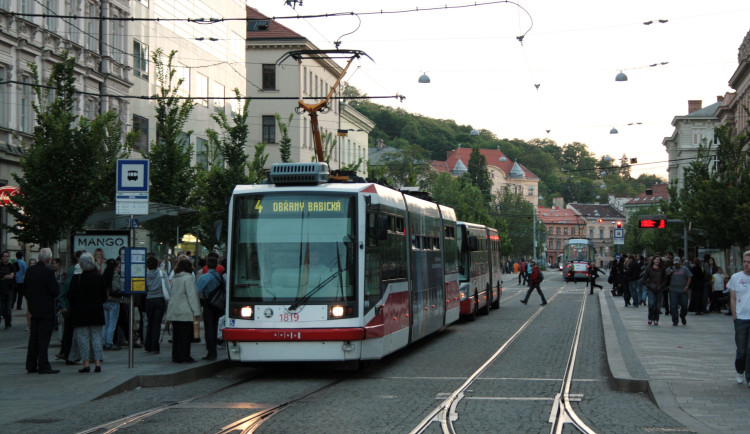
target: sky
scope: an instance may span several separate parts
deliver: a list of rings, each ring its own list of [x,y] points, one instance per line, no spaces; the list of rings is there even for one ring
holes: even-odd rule
[[[293,9],[281,0],[248,1],[249,5],[307,38],[320,49],[334,48],[334,41],[340,40],[342,49],[364,50],[373,60],[357,59],[344,79],[370,96],[405,95],[405,100],[383,99],[376,102],[433,118],[451,119],[479,130],[489,130],[500,139],[551,139],[561,146],[574,142],[584,143],[595,156],[638,158],[630,174],[652,173],[666,180],[667,154],[661,140],[673,134],[672,118],[688,114],[688,100],[702,100],[704,107],[717,101],[717,97],[732,91],[727,82],[738,66],[738,49],[750,29],[750,3],[746,0],[648,0],[613,1],[607,0],[520,0],[508,3],[474,6],[474,0],[379,0],[375,2],[327,0],[307,0]],[[350,11],[361,15],[315,18],[281,18]],[[417,12],[367,15],[363,12],[411,10],[422,9]],[[628,76],[628,82],[614,81],[620,70]],[[430,84],[417,83],[423,72],[431,78]],[[469,5],[465,7],[427,11],[431,7],[440,7]],[[609,134],[614,126],[620,134]]]

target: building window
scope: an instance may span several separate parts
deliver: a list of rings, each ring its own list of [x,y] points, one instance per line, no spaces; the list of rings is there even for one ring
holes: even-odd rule
[[[133,126],[133,131],[138,132],[138,137],[134,144],[134,150],[142,152],[146,152],[148,150],[149,122],[147,118],[143,117],[133,114],[132,124]]]
[[[46,20],[46,24],[47,30],[57,33],[57,24],[58,20],[57,16],[57,0],[45,0],[45,13],[48,14]]]
[[[208,147],[208,141],[200,137],[196,137],[196,165],[201,168],[207,170],[209,169]]]
[[[7,102],[8,86],[0,86],[0,127],[7,127],[8,123]],[[5,81],[7,72],[6,66],[0,64],[0,80]]]
[[[24,75],[22,79],[23,84],[21,92],[20,115],[20,124],[19,126],[21,131],[27,133],[31,133],[33,126],[33,110],[32,103],[33,97],[32,80],[30,76]]]
[[[208,78],[200,73],[196,73],[196,103],[205,106],[203,107],[208,107]]]
[[[276,127],[275,122],[275,116],[262,116],[262,143],[275,143],[275,131]]]
[[[303,69],[303,93],[307,94],[308,81],[307,74],[307,69],[305,66]]]
[[[594,231],[595,230],[591,229],[589,231],[589,238],[593,239],[594,237]]]
[[[149,51],[148,46],[134,39],[133,44],[133,67],[134,75],[144,79],[148,79],[148,61]]]
[[[564,235],[568,235],[568,227],[564,227],[563,229]]]
[[[98,51],[99,23],[99,19],[89,19],[87,25],[87,37],[86,48],[93,51]],[[91,4],[88,8],[88,17],[95,18],[99,18],[99,13],[96,5]]]
[[[558,227],[560,226],[556,227],[556,234],[559,235],[560,235],[561,231],[560,227]]]
[[[173,66],[175,73],[174,77],[176,78],[175,86],[178,86],[177,91],[177,95],[183,97],[189,97],[190,83],[190,69],[185,66]]]
[[[600,238],[604,238],[604,230],[600,228],[599,231],[599,236]]]
[[[213,87],[213,106],[216,113],[222,112],[223,114],[225,107],[225,87],[221,84],[214,82]]]
[[[247,19],[247,32],[264,31],[268,31],[270,24],[270,20],[266,19]]]
[[[276,68],[274,64],[262,64],[262,90],[276,90]]]

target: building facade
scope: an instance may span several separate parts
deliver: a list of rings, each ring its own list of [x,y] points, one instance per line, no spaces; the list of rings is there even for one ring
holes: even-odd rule
[[[547,230],[547,235],[545,243],[546,258],[546,262],[553,266],[558,265],[559,257],[563,252],[564,241],[570,238],[581,237],[585,237],[586,221],[573,210],[569,209],[565,209],[553,206],[552,208],[547,208],[539,207],[537,211],[538,218],[545,226]]]
[[[36,67],[41,84],[45,84],[53,65],[59,62],[64,51],[76,59],[75,86],[80,92],[74,108],[76,115],[93,119],[97,114],[115,110],[124,124],[128,124],[129,96],[132,85],[129,79],[129,53],[125,39],[128,32],[128,23],[116,19],[130,17],[130,0],[83,1],[79,0],[26,1],[22,0],[7,0],[0,3],[0,8],[13,14],[0,13],[0,80],[6,83],[0,86],[0,185],[13,185],[12,173],[21,173],[19,161],[27,144],[31,142],[36,120],[32,105],[36,98],[34,77],[31,64]],[[0,249],[26,250],[26,246],[21,245],[4,230],[0,230]],[[12,218],[2,209],[2,223],[14,225]],[[61,18],[54,15],[76,16],[81,18]]]
[[[634,214],[642,210],[658,210],[662,200],[668,203],[669,199],[668,184],[654,184],[651,188],[645,189],[642,193],[635,197],[625,204],[624,209],[626,217],[626,221],[629,221]]]
[[[594,243],[596,251],[595,258],[598,266],[602,266],[614,259],[615,254],[618,252],[618,247],[614,245],[614,232],[617,227],[617,222],[621,222],[622,227],[625,228],[625,215],[609,204],[584,204],[572,203],[567,205],[567,209],[572,210],[585,221],[585,229],[584,236],[591,239]]]
[[[291,140],[291,160],[297,162],[309,162],[315,159],[315,148],[309,115],[305,113],[296,113],[300,95],[306,103],[314,103],[326,98],[344,69],[330,57],[323,54],[314,59],[302,59],[300,63],[289,56],[279,63],[289,51],[318,50],[309,40],[251,7],[247,7],[246,57],[247,94],[251,99],[248,122],[251,126],[249,144],[265,143],[268,156],[267,166],[281,161],[280,152],[281,131],[275,116],[279,115],[282,122],[288,125],[288,135]],[[339,86],[334,92],[328,111],[319,113],[318,120],[324,146],[331,169],[338,169],[361,161],[357,173],[365,177],[368,154],[368,137],[375,124],[350,106],[335,98],[342,94]]]
[[[668,168],[668,180],[670,185],[676,184],[680,190],[683,186],[684,170],[697,158],[699,145],[712,145],[714,155],[717,140],[714,134],[714,128],[720,124],[717,112],[722,103],[719,96],[718,101],[706,107],[702,107],[702,100],[688,100],[688,114],[674,117],[672,123],[675,129],[672,135],[663,139],[662,143],[668,154],[669,163]]]
[[[728,123],[732,125],[737,133],[747,130],[749,118],[747,113],[743,107],[750,107],[750,32],[749,30],[738,50],[738,67],[730,78],[728,84],[735,91],[726,94],[717,112],[717,115],[721,124]]]

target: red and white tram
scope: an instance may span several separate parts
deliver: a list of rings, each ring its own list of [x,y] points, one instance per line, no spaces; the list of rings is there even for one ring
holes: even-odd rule
[[[351,361],[381,358],[457,320],[459,316],[459,292],[456,235],[456,216],[452,209],[372,183],[327,183],[328,169],[325,163],[273,165],[270,184],[236,186],[229,205],[228,265],[227,269],[228,313],[223,334],[230,360],[249,362],[274,361]]]
[[[477,313],[488,314],[491,309],[498,309],[502,293],[501,278],[502,268],[499,249],[499,239],[497,230],[483,225],[458,221],[457,226],[457,242],[459,250],[459,285],[460,315],[472,320],[476,318]]]

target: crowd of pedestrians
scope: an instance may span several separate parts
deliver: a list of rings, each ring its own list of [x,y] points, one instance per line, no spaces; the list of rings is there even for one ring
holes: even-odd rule
[[[144,294],[124,295],[120,286],[120,257],[107,259],[103,250],[97,249],[92,253],[81,251],[75,252],[73,265],[64,271],[60,259],[53,259],[50,248],[42,248],[38,254],[38,260],[30,259],[27,265],[23,252],[17,252],[15,261],[11,263],[9,251],[0,252],[0,321],[4,321],[5,330],[12,327],[12,308],[22,309],[23,300],[27,301],[27,330],[29,334],[26,365],[27,373],[54,374],[61,371],[52,368],[48,359],[49,344],[54,331],[58,330],[61,343],[60,351],[54,358],[65,361],[65,365],[80,365],[79,373],[102,371],[103,351],[115,351],[128,344],[130,325],[130,301],[140,318],[133,318],[133,348],[144,348],[147,353],[159,354],[161,343],[167,333],[172,344],[172,361],[176,363],[193,363],[197,361],[191,356],[191,343],[200,342],[200,319],[204,322],[205,360],[217,359],[219,321],[224,312],[205,301],[224,290],[224,266],[220,265],[219,255],[213,252],[201,259],[193,259],[187,251],[160,261],[155,255],[149,254],[146,263],[147,267],[146,290]]]

